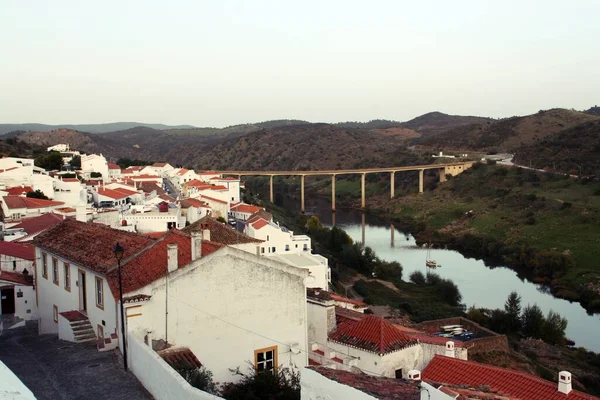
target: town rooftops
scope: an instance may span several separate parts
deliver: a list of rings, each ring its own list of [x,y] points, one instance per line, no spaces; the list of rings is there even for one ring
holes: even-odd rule
[[[250,224],[256,221],[261,218],[267,221],[272,221],[273,217],[271,216],[273,215],[262,209],[256,213],[252,215],[246,220],[246,224]]]
[[[568,399],[583,400],[597,400],[599,398],[574,390],[567,394],[558,392],[558,384],[524,372],[444,356],[437,354],[421,373],[424,381],[455,385],[466,385],[472,387],[488,386],[498,393],[514,398],[525,399],[562,400]]]
[[[210,232],[210,237],[211,241],[227,245],[232,245],[250,243],[262,243],[263,241],[259,239],[253,238],[227,225],[222,223],[211,217],[206,216],[186,227],[182,230],[188,233],[197,232],[201,232],[203,226],[208,225]]]
[[[241,203],[239,203],[236,205],[231,207],[231,211],[233,212],[237,212],[250,214],[254,214],[263,209],[264,208],[253,205]]]
[[[4,196],[3,200],[9,209],[16,209],[25,208],[30,209],[51,207],[63,205],[66,203],[58,201],[49,200],[16,196]]]
[[[258,229],[257,230],[262,228],[265,226],[269,225],[269,221],[268,221],[264,219],[260,218],[251,223],[251,225],[254,229]]]
[[[181,204],[182,208],[187,208],[191,207],[198,208],[211,208],[207,204],[198,199],[194,198],[187,198],[179,201],[180,205]]]
[[[419,383],[398,379],[379,377],[364,374],[338,370],[320,366],[313,366],[307,368],[316,372],[331,380],[351,387],[381,400],[419,400],[421,397]]]
[[[180,169],[177,173],[177,175],[181,176],[182,175],[183,175],[190,171],[189,170],[185,168]]]
[[[374,353],[384,355],[411,346],[416,345],[418,341],[409,337],[397,329],[393,324],[379,316],[371,315],[367,315],[359,321],[348,321],[342,324],[335,330],[328,335],[330,340],[368,351]]]
[[[8,195],[15,196],[17,196],[25,194],[29,192],[33,192],[34,191],[32,187],[30,186],[16,186],[18,187],[13,187],[4,189],[4,191],[8,193]]]
[[[48,229],[56,225],[64,220],[63,217],[53,213],[47,213],[39,216],[24,219],[18,224],[11,227],[11,229],[23,229],[28,235],[32,235],[40,232],[46,229]]]
[[[6,271],[0,271],[0,281],[5,281],[17,284],[31,286],[33,285],[33,276],[31,275],[27,276],[22,273],[18,272]]]
[[[110,170],[119,170],[120,172],[121,168],[119,165],[113,163],[107,163],[109,171]]]
[[[124,260],[136,254],[154,242],[154,239],[139,234],[113,229],[105,225],[93,223],[86,223],[67,218],[60,223],[35,237],[33,241],[34,245],[42,249],[65,258],[71,261],[100,273],[105,273],[110,269],[116,266],[116,261],[112,249],[117,241],[125,249]]]
[[[207,196],[203,194],[201,197],[201,199],[206,199],[210,201],[217,202],[215,203],[227,204],[227,201],[222,200],[208,196]]]
[[[138,194],[138,192],[122,188],[109,189],[100,187],[95,190],[100,195],[114,199],[124,199],[130,196]]]
[[[157,162],[153,164],[152,163],[152,167],[156,167],[161,168],[166,166],[168,164],[164,162]]]
[[[35,252],[34,247],[29,244],[18,243],[12,242],[0,241],[0,254],[23,259],[28,260],[35,260]]]

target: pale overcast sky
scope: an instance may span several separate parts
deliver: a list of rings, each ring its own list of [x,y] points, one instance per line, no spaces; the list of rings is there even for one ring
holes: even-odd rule
[[[449,113],[499,117],[522,115],[553,107],[585,109],[600,102],[600,0],[503,0],[354,1],[350,0],[255,1],[201,0],[105,0],[101,1],[63,0],[0,0],[0,123],[94,123],[121,121],[219,126],[281,118],[293,118],[327,122],[383,118],[403,121],[433,110]]]

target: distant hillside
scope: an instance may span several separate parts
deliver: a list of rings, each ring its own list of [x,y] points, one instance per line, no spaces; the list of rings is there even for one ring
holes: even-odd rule
[[[0,157],[18,157],[31,158],[35,157],[35,155],[46,152],[46,148],[38,144],[24,142],[17,138],[13,137],[11,138],[0,138]]]
[[[451,130],[460,127],[467,126],[473,124],[484,124],[493,121],[493,119],[483,117],[450,115],[435,111],[425,114],[403,123],[400,126],[420,133],[425,136],[427,136]]]
[[[352,121],[336,123],[335,125],[339,127],[348,128],[378,129],[385,129],[397,127],[402,127],[403,123],[398,121],[384,120],[372,120],[368,122],[354,122]]]
[[[301,170],[328,169],[394,165],[404,159],[402,141],[393,136],[386,136],[373,132],[352,128],[343,128],[326,124],[304,124],[263,130],[247,135],[230,139],[197,156],[196,167],[202,169],[212,168],[216,169]]]
[[[421,139],[418,143],[425,146],[443,149],[468,149],[505,151],[512,152],[522,146],[529,146],[549,135],[562,131],[586,122],[598,119],[599,117],[576,111],[561,109],[544,110],[532,115],[521,117],[514,117],[496,121],[488,121],[484,123],[476,123],[460,127]]]
[[[51,125],[34,123],[16,124],[0,124],[0,135],[13,131],[49,131],[62,128],[92,133],[99,133],[115,131],[128,129],[140,126],[147,127],[159,130],[172,129],[184,129],[193,128],[193,126],[187,125],[176,125],[176,126],[160,124],[151,124],[135,122],[114,122],[116,123],[93,124],[73,124]]]
[[[583,111],[587,114],[593,115],[600,116],[600,108],[599,106],[595,106],[585,111]]]
[[[516,151],[514,161],[520,164],[527,165],[540,169],[546,168],[576,175],[594,175],[600,178],[600,119],[578,125],[565,131],[547,136],[535,144],[521,147]]]

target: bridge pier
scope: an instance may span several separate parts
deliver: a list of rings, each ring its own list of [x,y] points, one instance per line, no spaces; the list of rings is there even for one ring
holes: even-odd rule
[[[439,168],[439,182],[446,182],[447,180],[445,173],[445,168],[441,168],[440,170]]]
[[[305,175],[300,175],[301,179],[301,211],[304,215],[305,211]]]
[[[364,209],[366,208],[366,191],[365,187],[366,179],[366,173],[362,173],[361,176],[361,208]]]
[[[394,240],[395,228],[393,224],[390,225],[391,235],[391,247],[394,247]]]
[[[336,176],[334,173],[332,176],[332,197],[331,201],[332,205],[332,211],[335,212],[336,210]]]
[[[424,175],[424,171],[425,170],[421,169],[419,171],[419,193],[423,193],[423,188],[424,184],[423,183]]]
[[[365,212],[362,212],[361,219],[361,239],[362,241],[361,246],[364,250],[365,247],[366,235],[366,217]]]
[[[391,190],[390,197],[393,198],[395,197],[395,173],[393,170],[390,174],[390,182]]]
[[[270,187],[270,201],[273,205],[274,201],[274,195],[273,184],[274,176],[272,175],[271,174],[269,179]]]

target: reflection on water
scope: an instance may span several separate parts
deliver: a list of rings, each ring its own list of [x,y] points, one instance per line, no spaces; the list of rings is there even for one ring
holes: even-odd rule
[[[434,271],[441,276],[453,280],[459,288],[464,302],[468,307],[473,305],[489,308],[503,308],[505,300],[511,291],[516,291],[522,298],[522,306],[535,303],[546,313],[552,309],[568,319],[567,336],[578,345],[600,353],[600,314],[589,316],[578,303],[571,303],[562,299],[554,298],[546,287],[520,279],[515,271],[503,267],[489,268],[480,260],[466,258],[456,251],[444,249],[431,249],[430,258],[434,259],[442,266]],[[379,219],[367,216],[359,211],[339,209],[333,216],[329,203],[321,199],[315,199],[308,203],[307,211],[319,216],[324,225],[329,226],[335,224],[346,231],[353,239],[371,247],[381,259],[400,262],[403,267],[403,276],[406,281],[413,271],[427,272],[425,261],[427,257],[427,249],[418,247],[413,237],[398,230]]]

